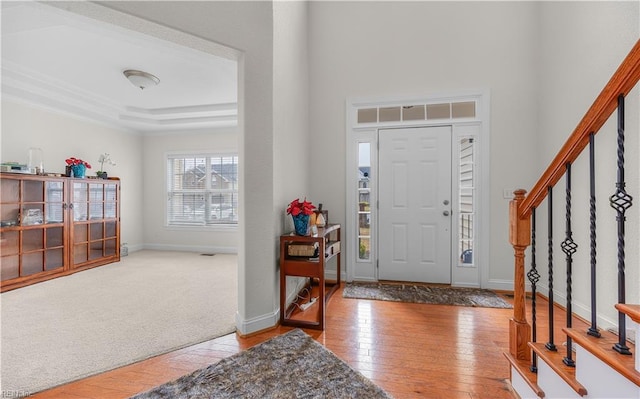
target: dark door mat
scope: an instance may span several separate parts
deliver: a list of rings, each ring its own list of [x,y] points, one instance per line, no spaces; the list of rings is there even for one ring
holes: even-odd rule
[[[511,309],[512,305],[492,291],[484,289],[468,288],[461,288],[446,286],[411,283],[365,283],[354,282],[346,284],[343,290],[343,297],[347,298],[381,300],[399,302],[434,304],[476,307],[506,308]]]

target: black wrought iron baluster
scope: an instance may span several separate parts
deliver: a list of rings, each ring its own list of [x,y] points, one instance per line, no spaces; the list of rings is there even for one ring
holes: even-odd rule
[[[597,306],[596,283],[597,280],[596,267],[597,262],[596,257],[597,253],[596,248],[596,206],[595,183],[595,134],[592,132],[589,137],[590,171],[590,250],[591,272],[591,325],[588,330],[587,334],[598,338],[602,337],[597,327]]]
[[[625,192],[624,165],[624,97],[622,94],[618,96],[618,124],[617,147],[617,173],[616,192],[609,199],[611,207],[615,209],[617,213],[618,241],[618,303],[625,303],[626,299],[625,286],[625,222],[626,220],[625,213],[628,208],[632,206],[632,197]],[[619,311],[618,314],[619,318],[618,331],[619,341],[612,348],[621,354],[630,355],[631,351],[626,344],[626,325],[625,314]]]
[[[553,188],[549,185],[547,199],[548,207],[548,224],[547,228],[548,232],[548,300],[549,334],[548,341],[545,346],[548,350],[557,351],[556,345],[554,343],[554,306],[553,283],[553,208],[553,203],[552,196]]]
[[[572,328],[572,267],[573,255],[577,250],[577,244],[573,241],[571,223],[571,164],[567,162],[565,175],[566,187],[566,225],[565,240],[561,243],[561,247],[566,256],[566,293],[567,297],[566,304],[566,328]],[[571,337],[567,336],[567,354],[563,361],[567,366],[575,367],[575,362],[572,357],[572,341]]]
[[[537,284],[540,278],[540,276],[537,270],[536,257],[536,209],[532,208],[532,216],[531,255],[531,270],[526,274],[531,284],[532,300],[531,299],[532,314],[532,342],[537,342],[537,317],[536,300]],[[532,361],[530,368],[531,371],[537,373],[537,353],[533,352]]]

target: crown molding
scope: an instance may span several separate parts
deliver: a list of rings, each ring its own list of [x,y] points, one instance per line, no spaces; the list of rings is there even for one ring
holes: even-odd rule
[[[146,132],[165,128],[174,130],[180,128],[188,129],[212,127],[228,127],[237,125],[238,103],[211,104],[160,108],[146,108],[122,106],[85,90],[52,79],[35,71],[31,71],[9,62],[4,62],[2,66],[2,93],[3,97],[63,114],[72,114],[83,119],[94,120],[129,131]]]
[[[2,86],[2,98],[84,120],[90,120],[126,131],[149,134],[172,130],[177,131],[238,126],[238,105],[233,96],[203,96],[202,88],[212,86],[212,80],[198,78],[204,67],[223,76],[229,72],[227,63],[237,60],[239,53],[235,50],[207,41],[95,4],[50,4],[36,2],[11,5],[2,4],[3,13],[14,18],[14,22],[3,27]],[[132,44],[152,50],[139,55],[138,65],[156,70],[165,69],[164,79],[173,84],[148,96],[151,101],[143,101],[138,90],[125,95],[110,89],[119,84],[113,72],[113,65],[128,65],[132,47],[125,45]],[[83,49],[92,48],[81,55],[67,54],[64,49],[75,48],[70,44],[59,48],[59,53],[50,52],[49,57],[62,57],[57,60],[49,58],[58,69],[53,73],[46,58],[19,56],[26,53],[19,47],[35,43],[36,37],[53,37],[61,39],[73,38],[73,43]],[[187,76],[166,74],[186,64],[195,67]],[[95,77],[88,75],[94,68],[100,69],[103,65],[81,61],[97,59],[111,60],[106,68],[94,73]],[[85,45],[88,38],[98,39],[106,37],[103,47]],[[48,49],[57,49],[58,42],[50,48],[43,48],[39,54],[46,54]],[[86,86],[87,77],[100,84]],[[187,84],[179,85],[180,79],[186,79]],[[4,46],[6,40],[11,40],[11,46]],[[172,67],[172,60],[182,61]],[[169,58],[157,55],[172,54]],[[221,61],[211,61],[215,56]],[[195,89],[193,96],[187,95]],[[4,48],[13,50],[5,53]],[[122,43],[123,51],[117,44]]]

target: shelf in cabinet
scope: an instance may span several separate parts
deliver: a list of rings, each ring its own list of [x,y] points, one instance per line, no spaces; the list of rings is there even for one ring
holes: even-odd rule
[[[324,330],[325,308],[331,296],[340,287],[340,225],[332,224],[318,229],[318,236],[310,236],[284,235],[280,237],[280,280],[281,284],[280,301],[281,314],[280,323],[284,325]],[[286,302],[287,294],[286,289],[287,276],[308,278],[313,286],[317,280],[316,294],[318,298],[317,303],[303,311],[302,319],[291,318],[293,304],[287,306]],[[294,256],[288,255],[287,247],[291,244],[318,244],[320,256],[315,258]],[[325,279],[325,267],[330,260],[336,258],[336,277],[335,282]],[[315,314],[313,321],[308,319]]]
[[[84,199],[89,190],[77,190],[78,186],[85,187],[89,181],[58,176],[20,175],[2,172],[0,176],[2,211],[5,223],[16,221],[14,226],[0,226],[2,250],[0,254],[3,265],[1,292],[7,291],[50,279],[71,274],[78,271],[118,261],[120,257],[119,250],[120,239],[119,210],[120,184],[119,179],[111,179],[108,183],[103,180],[94,180],[90,182],[93,192],[100,192],[98,201]],[[93,238],[87,245],[87,254],[92,244],[101,249],[92,251],[91,255],[80,261],[76,261],[73,252],[78,240],[84,237],[74,232],[89,229],[84,226],[96,224],[100,239]],[[110,206],[110,218],[94,218],[80,222],[74,220],[74,204],[81,208],[97,206],[102,214],[105,206]],[[37,220],[38,224],[24,224],[22,217],[28,209],[40,209],[42,219]],[[109,201],[103,201],[104,197],[109,197]]]

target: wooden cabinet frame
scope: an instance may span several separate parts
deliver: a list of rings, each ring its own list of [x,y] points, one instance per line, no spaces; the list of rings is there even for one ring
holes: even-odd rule
[[[1,292],[6,291],[120,260],[120,179],[82,179],[9,173],[1,173],[0,178],[0,264]]]
[[[280,325],[295,326],[323,330],[325,322],[326,305],[332,295],[340,286],[341,281],[340,242],[340,225],[336,224],[319,229],[316,237],[310,236],[284,235],[280,237]],[[292,306],[286,307],[286,276],[309,277],[312,283],[318,281],[318,302],[316,318],[312,320],[303,320],[290,317],[294,310]],[[309,259],[309,257],[291,256],[288,251],[288,246],[294,244],[318,244],[318,259]],[[327,282],[325,278],[326,265],[332,258],[336,258],[336,282]]]

